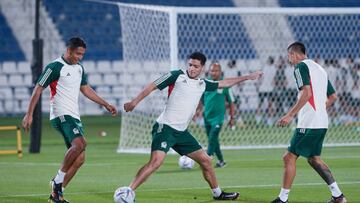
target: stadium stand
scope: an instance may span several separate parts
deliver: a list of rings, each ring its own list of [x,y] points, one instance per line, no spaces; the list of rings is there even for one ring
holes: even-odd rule
[[[141,72],[151,75],[151,78],[157,78],[159,74],[151,72],[159,65],[151,61],[143,61],[129,64],[123,61],[122,40],[119,10],[116,5],[98,3],[94,2],[65,0],[61,1],[43,0],[43,5],[56,27],[59,31],[63,40],[75,35],[83,37],[87,41],[88,47],[83,63],[91,85],[104,96],[114,101],[120,108],[123,91],[120,85],[125,85],[135,80],[144,80],[144,75],[132,75],[128,79],[123,73],[130,69],[134,72]],[[179,55],[182,60],[193,50],[201,50],[203,46],[209,51],[208,55],[209,59],[220,60],[222,65],[226,66],[227,61],[233,59],[237,61],[238,66],[243,67],[261,68],[262,65],[259,60],[259,48],[255,46],[256,42],[251,38],[252,34],[248,28],[251,21],[240,15],[234,15],[230,16],[232,23],[228,23],[217,20],[220,14],[204,14],[203,18],[197,18],[190,14],[179,15],[178,24],[178,30],[179,36],[178,41]],[[350,29],[360,30],[360,22],[349,27],[348,22],[360,21],[360,15],[325,15],[321,18],[312,19],[311,15],[305,16],[295,16],[287,17],[284,21],[296,40],[300,40],[306,43],[316,56],[325,59],[343,59],[351,54],[355,59],[360,57],[360,52],[355,48],[360,47],[358,37],[351,34],[355,30]],[[24,98],[19,98],[19,92],[29,98],[28,90],[31,86],[32,80],[30,72],[30,62],[25,60],[24,54],[10,28],[4,15],[0,11],[0,113],[5,112],[13,113],[15,108],[24,109]],[[240,4],[234,4],[235,0],[200,0],[196,1],[188,0],[179,1],[175,0],[121,0],[124,3],[132,3],[171,6],[226,7],[233,7]],[[317,1],[305,0],[300,2],[295,0],[278,0],[278,6],[285,7],[360,7],[360,0],[337,0],[329,1],[321,0]],[[194,35],[194,29],[189,29],[189,23],[196,25],[202,25],[202,33],[210,33],[214,26],[206,26],[210,24],[217,24],[216,29],[223,30],[216,37],[210,34],[200,35]],[[84,113],[102,113],[101,107],[91,111],[93,106],[83,98],[84,108]],[[333,33],[328,31],[334,21],[344,32]],[[317,27],[306,28],[306,24],[310,19]],[[44,112],[49,112],[48,103],[44,102],[43,107]],[[329,52],[322,52],[316,50],[326,50],[328,47]],[[329,51],[339,48],[343,51]],[[248,93],[254,93],[254,90],[249,90]],[[249,70],[239,70],[244,73]],[[257,104],[251,100],[250,104]],[[121,2],[118,0],[111,0],[115,2]],[[226,54],[229,58],[223,58]]]

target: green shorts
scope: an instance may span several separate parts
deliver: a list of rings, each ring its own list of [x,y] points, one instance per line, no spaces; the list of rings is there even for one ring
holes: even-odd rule
[[[290,142],[290,146],[288,147],[288,151],[296,155],[306,157],[306,158],[314,156],[320,156],[324,139],[327,131],[327,129],[309,129],[297,128],[295,131],[293,136]]]
[[[61,133],[64,139],[67,148],[71,148],[71,143],[76,137],[80,137],[84,135],[83,128],[81,121],[68,115],[63,115],[65,116],[60,116],[55,118],[51,120],[51,124],[55,129]]]
[[[188,130],[183,131],[179,131],[174,129],[167,125],[163,124],[155,123],[152,130],[152,138],[151,151],[155,151],[158,150],[163,151],[166,153],[168,152],[170,148],[172,148],[178,153],[181,155],[186,155],[202,148],[199,143],[188,131]]]

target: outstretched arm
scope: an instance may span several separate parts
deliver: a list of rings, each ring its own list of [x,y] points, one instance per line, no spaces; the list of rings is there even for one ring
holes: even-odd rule
[[[248,80],[254,80],[259,78],[263,73],[262,71],[258,71],[254,72],[244,76],[242,76],[231,78],[227,78],[219,81],[218,89],[219,88],[223,88],[230,87],[234,85],[242,82]]]
[[[116,108],[108,103],[103,99],[99,96],[97,94],[89,85],[82,85],[80,88],[80,90],[83,94],[85,96],[91,100],[104,107],[114,116],[118,113],[117,112]]]
[[[44,89],[45,88],[37,84],[34,89],[31,97],[30,100],[29,106],[27,112],[24,117],[22,121],[22,125],[26,132],[28,131],[32,123],[33,119],[33,112],[38,101],[40,97],[42,92]]]
[[[148,84],[133,100],[124,104],[124,110],[127,112],[129,112],[133,110],[137,105],[141,101],[153,91],[157,89],[157,87],[153,81],[152,83]]]

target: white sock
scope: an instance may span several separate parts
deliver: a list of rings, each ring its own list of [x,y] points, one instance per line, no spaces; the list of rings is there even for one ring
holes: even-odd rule
[[[339,188],[336,182],[333,183],[329,185],[328,186],[330,190],[333,197],[339,197],[342,193]]]
[[[221,195],[222,191],[221,191],[220,187],[216,187],[218,188],[211,189],[214,197],[219,197]]]
[[[61,171],[60,169],[59,169],[57,174],[54,180],[56,184],[62,183],[64,179],[64,177],[66,173]]]
[[[286,189],[282,188],[281,189],[279,196],[280,200],[284,202],[286,202],[288,200],[288,196],[290,191],[290,189]]]

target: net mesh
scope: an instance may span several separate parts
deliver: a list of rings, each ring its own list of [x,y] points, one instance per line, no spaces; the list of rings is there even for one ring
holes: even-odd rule
[[[295,121],[289,127],[281,128],[274,126],[275,122],[295,103],[297,92],[292,69],[286,59],[286,49],[289,44],[297,40],[304,42],[307,47],[309,57],[314,59],[324,67],[337,91],[339,98],[335,104],[329,111],[330,125],[325,141],[326,145],[360,145],[359,107],[360,95],[359,90],[360,64],[360,12],[348,13],[335,12],[326,14],[306,13],[307,11],[293,13],[278,9],[279,12],[263,12],[260,8],[258,12],[245,12],[241,9],[221,12],[213,12],[202,9],[198,12],[193,9],[186,10],[173,8],[168,10],[164,9],[148,9],[140,7],[121,5],[120,12],[123,37],[124,60],[132,67],[124,72],[123,96],[126,102],[135,97],[145,85],[171,70],[178,67],[170,67],[174,62],[170,61],[171,55],[171,37],[176,37],[177,57],[177,63],[182,69],[186,69],[186,59],[189,54],[195,51],[202,51],[208,58],[206,72],[211,62],[216,61],[222,65],[224,77],[232,77],[246,74],[252,71],[262,69],[265,73],[265,77],[258,81],[250,81],[231,87],[236,99],[236,124],[235,129],[227,128],[227,116],[224,122],[220,136],[220,140],[222,148],[278,147],[287,145],[295,127]],[[148,152],[151,144],[151,128],[166,103],[167,90],[155,91],[140,103],[132,113],[123,113],[121,135],[118,151]],[[190,132],[196,137],[203,146],[207,147],[207,138],[201,113],[195,116],[189,127]],[[170,26],[170,15],[172,11],[176,16],[176,27]],[[171,29],[176,29],[176,36],[171,36]]]

